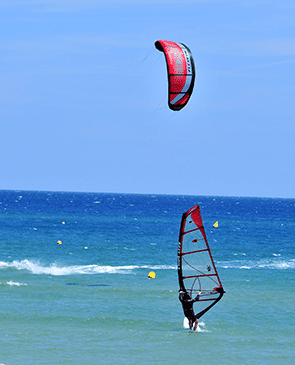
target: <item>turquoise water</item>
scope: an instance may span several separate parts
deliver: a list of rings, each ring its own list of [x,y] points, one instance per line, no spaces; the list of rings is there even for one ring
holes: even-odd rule
[[[0,362],[6,365],[27,364],[181,364],[187,362],[205,364],[287,364],[295,355],[294,321],[295,223],[295,200],[216,197],[43,192],[0,191],[0,289],[1,293]],[[220,302],[201,318],[201,332],[192,333],[182,329],[183,315],[178,298],[178,286],[176,264],[178,233],[182,213],[196,204],[200,205],[206,233],[218,271],[226,293]],[[156,271],[156,279],[147,279],[149,270]],[[212,223],[219,220],[219,228],[213,230]],[[55,244],[60,239],[63,245]]]

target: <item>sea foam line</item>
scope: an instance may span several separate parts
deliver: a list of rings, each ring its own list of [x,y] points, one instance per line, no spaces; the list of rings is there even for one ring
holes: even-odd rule
[[[269,260],[249,261],[243,260],[239,261],[239,260],[232,262],[219,262],[219,266],[223,268],[227,268],[248,269],[293,269],[295,268],[295,264],[294,260],[285,260],[279,259],[281,260]]]
[[[153,270],[170,269],[176,269],[176,266],[162,265],[150,265],[152,266],[144,265],[140,266],[136,265],[116,266],[103,266],[92,264],[94,265],[81,265],[65,266],[61,266],[55,263],[48,266],[44,266],[37,261],[33,261],[26,259],[19,261],[15,260],[11,262],[0,262],[0,269],[13,268],[19,270],[27,270],[33,274],[40,275],[45,274],[49,275],[60,276],[80,274],[122,274],[131,274],[134,270],[139,269],[149,269]]]
[[[27,284],[26,283],[22,283],[10,281],[8,281],[7,284],[11,286],[27,286]]]
[[[10,281],[8,281],[5,283],[0,282],[0,284],[6,284],[12,286],[26,286],[29,284],[16,282]]]

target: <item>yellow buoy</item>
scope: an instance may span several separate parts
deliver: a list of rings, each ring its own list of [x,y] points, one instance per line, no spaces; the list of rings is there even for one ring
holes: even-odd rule
[[[63,241],[59,240],[58,239],[57,244],[62,244],[62,242]]]
[[[214,228],[217,228],[218,226],[218,221],[216,221],[213,225]]]
[[[150,273],[149,271],[148,278],[153,278],[153,280],[156,276],[155,272],[151,271]]]

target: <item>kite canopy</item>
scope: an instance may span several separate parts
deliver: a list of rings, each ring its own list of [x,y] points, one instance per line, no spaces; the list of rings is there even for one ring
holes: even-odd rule
[[[213,260],[204,229],[199,206],[195,206],[183,214],[180,230],[178,252],[178,273],[180,290],[186,291],[194,299],[198,293],[201,292],[199,299],[194,305],[197,318],[199,318],[218,302],[224,294],[224,291]]]
[[[181,110],[187,103],[193,91],[195,76],[195,70],[194,61],[190,50],[185,44],[162,40],[155,41],[155,47],[160,51],[164,52],[167,64],[168,80],[168,102],[169,108],[175,111]]]

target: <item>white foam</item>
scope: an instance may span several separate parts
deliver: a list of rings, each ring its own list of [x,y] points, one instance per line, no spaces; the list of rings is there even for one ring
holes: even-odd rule
[[[200,322],[198,323],[197,332],[211,332],[209,331],[205,328],[205,324],[204,322]]]
[[[83,265],[63,266],[56,263],[51,264],[48,266],[43,265],[38,261],[30,260],[27,259],[19,261],[15,260],[11,262],[6,262],[0,261],[0,269],[10,268],[14,268],[18,270],[27,270],[33,274],[40,275],[44,274],[49,275],[60,276],[80,274],[86,274],[90,275],[95,274],[130,274],[134,272],[134,270],[141,269],[150,269],[154,270],[171,269],[176,269],[176,266],[162,265],[156,265],[152,266],[145,265],[139,266],[135,265],[117,266],[111,266],[107,265],[103,266],[92,264],[94,265]]]
[[[197,327],[195,331],[193,332],[211,332],[207,330],[206,331],[205,324],[204,322],[199,322]],[[183,326],[185,329],[189,329],[189,322],[187,318],[185,317],[183,321]]]
[[[176,270],[177,268],[177,266],[175,265],[143,265],[137,268],[147,269],[158,270]]]
[[[262,268],[271,269],[295,269],[295,263],[293,259],[287,260],[283,260],[278,254],[277,258],[272,259],[268,260],[250,261],[242,260],[237,260],[230,262],[220,262],[218,263],[220,267],[225,268],[249,269],[258,269]]]
[[[10,281],[8,281],[7,284],[13,286],[27,286],[27,284],[26,283],[22,283]]]

